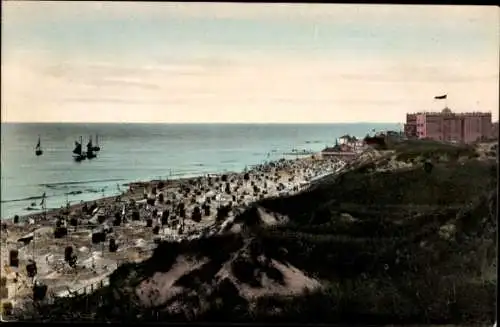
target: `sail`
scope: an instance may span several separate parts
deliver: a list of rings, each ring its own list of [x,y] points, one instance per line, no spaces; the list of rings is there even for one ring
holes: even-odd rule
[[[88,154],[92,154],[93,150],[93,146],[90,141],[87,145],[87,152]]]
[[[36,146],[36,150],[40,150],[41,146],[41,141],[39,136],[38,141]]]
[[[81,155],[82,151],[82,147],[81,144],[75,141],[75,149],[73,151],[74,154]]]
[[[87,144],[87,150],[86,157],[90,159],[95,157],[94,153],[94,147],[92,143],[92,136],[90,136],[89,141]]]

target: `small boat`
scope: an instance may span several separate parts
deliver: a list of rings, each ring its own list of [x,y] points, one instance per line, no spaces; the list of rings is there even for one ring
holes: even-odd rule
[[[38,140],[38,142],[36,146],[35,151],[36,156],[39,156],[43,154],[43,150],[41,148],[41,140],[39,135]]]
[[[94,152],[94,147],[92,143],[92,136],[90,136],[89,139],[89,141],[87,145],[87,151],[86,156],[89,160],[95,158],[96,156],[96,154]]]
[[[80,137],[80,142],[75,141],[75,148],[73,151],[73,157],[75,161],[79,162],[86,159],[86,153],[82,151],[82,137]]]
[[[100,151],[100,147],[98,143],[98,136],[96,133],[96,145],[92,147],[92,149],[94,152],[98,152]]]

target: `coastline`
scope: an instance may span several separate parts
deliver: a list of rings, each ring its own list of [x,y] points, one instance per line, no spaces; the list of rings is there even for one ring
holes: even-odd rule
[[[69,207],[49,208],[46,211],[40,210],[17,215],[20,222],[24,222],[30,219],[35,219],[37,223],[42,222],[45,215],[48,221],[58,215],[62,215],[67,209],[71,212],[80,210],[85,205],[90,205],[94,203],[98,205],[108,205],[114,202],[118,197],[125,201],[133,200],[138,201],[143,200],[143,188],[150,189],[153,187],[157,187],[159,183],[164,183],[166,191],[170,189],[178,187],[182,184],[188,184],[196,181],[200,179],[204,179],[208,176],[217,176],[228,175],[229,177],[242,178],[246,171],[219,171],[221,172],[207,173],[189,177],[183,177],[163,179],[156,179],[133,181],[119,184],[128,188],[120,194],[105,196],[100,196],[95,199],[86,201],[82,200],[77,203],[70,204]],[[283,159],[287,162],[308,162],[316,160],[320,154],[316,153],[305,157]],[[261,164],[249,165],[250,169],[256,167],[281,161],[282,159],[267,161]],[[10,223],[14,220],[14,216],[10,217],[1,218],[2,223]],[[327,159],[318,159],[322,161]],[[42,199],[41,195],[38,200]],[[317,158],[312,160],[312,157]]]
[[[246,172],[226,172],[179,179],[141,181],[130,183],[128,188],[122,195],[102,197],[96,200],[83,202],[41,213],[31,213],[19,217],[19,224],[14,224],[14,218],[2,219],[2,245],[2,270],[8,268],[9,251],[15,249],[19,252],[20,263],[16,273],[21,276],[25,275],[24,266],[34,259],[38,267],[38,280],[46,284],[59,296],[68,292],[64,288],[74,289],[77,285],[72,282],[74,278],[61,253],[65,246],[74,247],[78,256],[78,284],[86,285],[89,280],[99,279],[103,280],[122,263],[142,261],[148,257],[158,238],[175,240],[199,238],[227,232],[226,227],[238,213],[260,199],[299,192],[303,186],[318,176],[322,176],[329,168],[331,173],[344,166],[340,160],[327,160],[308,157],[292,160],[280,160],[262,165],[258,165]],[[96,244],[91,239],[97,229],[109,229],[109,237],[114,238],[120,245],[118,252],[111,253],[103,242]],[[192,218],[197,208],[210,199],[212,199],[212,210],[198,220]],[[9,301],[23,300],[29,293],[29,287],[20,290],[9,296]],[[67,232],[67,237],[56,238],[54,233],[61,221]],[[166,226],[159,217],[170,211],[169,221]],[[116,226],[113,220],[118,214],[123,218],[123,224]],[[180,215],[177,206],[180,202],[185,208],[185,213]],[[158,201],[159,194],[164,194],[166,202]],[[219,211],[228,209],[223,217],[219,219]],[[71,219],[77,219],[77,226],[70,224]],[[84,208],[95,207],[91,213]],[[24,276],[26,285],[32,283]],[[133,219],[134,212],[141,218]],[[10,280],[14,280],[13,274],[8,275]],[[154,201],[154,205],[150,205],[149,200]],[[153,233],[154,227],[160,229]]]
[[[180,185],[186,183],[188,184],[206,176],[219,176],[223,175],[234,176],[245,174],[241,172],[221,172],[219,173],[215,173],[200,175],[193,177],[182,177],[174,179],[156,179],[141,181],[135,181],[122,184],[122,186],[126,186],[129,188],[120,194],[107,196],[101,196],[93,200],[81,201],[77,203],[71,204],[67,207],[53,208],[47,209],[46,213],[40,210],[29,213],[18,215],[20,223],[26,222],[30,219],[35,219],[37,223],[43,222],[45,214],[48,221],[58,215],[63,215],[64,211],[68,210],[71,212],[79,210],[85,205],[97,204],[98,206],[110,204],[116,202],[116,198],[121,198],[121,200],[126,202],[130,200],[139,201],[143,199],[143,194],[142,190],[145,188],[150,189],[156,186],[161,182],[165,184],[165,190],[174,189]],[[2,223],[7,222],[12,223],[15,217],[6,217],[1,220]],[[132,186],[133,191],[129,190]]]
[[[50,124],[18,124],[2,129],[5,146],[2,151],[11,154],[3,161],[1,219],[17,215],[22,216],[35,214],[42,211],[39,205],[41,195],[46,191],[48,208],[58,208],[66,203],[66,195],[72,204],[83,201],[92,201],[103,197],[102,188],[107,196],[118,195],[117,184],[158,179],[174,179],[225,171],[241,171],[246,165],[261,164],[264,160],[294,159],[296,155],[284,157],[283,153],[292,149],[322,151],[326,145],[332,143],[335,135],[349,134],[361,136],[373,128],[385,129],[392,125],[386,123],[336,124],[287,124],[283,125],[253,124],[246,126],[226,125],[214,126],[210,124],[203,125],[167,124],[144,125],[140,124],[121,125],[113,124],[99,126],[95,125],[54,123]],[[76,163],[67,155],[72,150],[74,135],[108,135],[101,139],[102,152],[96,160]],[[47,151],[39,158],[28,151],[41,133]],[[138,162],[123,149],[135,148],[141,158]],[[224,133],[213,133],[221,128],[225,129]],[[128,139],[124,131],[134,136]],[[183,149],[181,154],[175,149]]]
[[[161,181],[175,186],[179,183],[188,182],[209,175],[240,174],[243,169],[239,172],[235,170],[230,171],[222,169],[217,171],[192,173],[183,174],[183,173],[167,175],[147,178],[117,179],[96,180],[81,182],[62,182],[57,184],[66,185],[80,183],[88,185],[93,183],[116,182],[108,184],[102,188],[108,194],[103,196],[99,186],[91,188],[84,189],[84,187],[65,193],[66,199],[63,194],[47,195],[45,200],[50,204],[50,198],[57,198],[56,204],[51,207],[47,208],[47,213],[59,210],[68,202],[70,203],[70,208],[79,208],[80,204],[89,203],[119,196],[129,196],[128,186],[133,185],[143,185],[147,186],[153,183]],[[31,207],[28,202],[34,202],[38,204],[43,198],[41,195],[35,195],[31,195],[18,199],[5,200],[0,202],[0,206],[3,207],[12,202],[22,202],[26,203],[22,208],[7,210],[10,213],[0,217],[0,222],[11,221],[16,214],[21,219],[26,219],[26,217],[42,216],[44,212],[40,205]],[[275,158],[271,160],[245,165],[248,168],[261,165],[267,162],[276,162],[283,159],[289,161],[298,159],[295,156],[285,156],[281,158]],[[127,190],[122,190],[120,194],[114,186],[118,186],[123,189],[127,186]],[[299,160],[309,159],[311,155],[298,157]],[[71,197],[77,197],[72,200]]]

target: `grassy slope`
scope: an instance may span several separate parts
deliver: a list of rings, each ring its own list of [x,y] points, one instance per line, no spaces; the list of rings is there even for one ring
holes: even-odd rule
[[[409,143],[393,147],[396,157],[401,160],[418,162],[431,157],[435,165],[430,175],[420,167],[393,172],[375,172],[376,164],[364,164],[307,192],[288,198],[267,199],[257,204],[269,210],[288,215],[291,221],[286,225],[269,229],[252,229],[251,234],[256,252],[293,265],[307,274],[323,281],[325,286],[321,291],[310,292],[300,297],[268,297],[251,304],[241,300],[230,286],[216,292],[225,301],[191,320],[228,320],[289,321],[397,323],[452,323],[489,322],[494,318],[495,282],[490,275],[496,256],[496,162],[475,161],[472,148],[447,146],[428,142],[424,143]],[[142,280],[158,270],[167,270],[179,252],[189,256],[208,256],[221,262],[242,245],[246,236],[232,235],[178,245],[166,244],[158,249],[153,257],[144,264],[121,266],[113,276],[111,286],[92,295],[93,300],[99,299],[105,305],[90,310],[102,317],[132,319],[140,313],[141,319],[156,318],[156,311],[146,310],[134,306],[135,300],[130,290]],[[52,312],[76,312],[89,299],[81,298],[51,307]],[[185,316],[161,315],[166,320],[184,320]],[[444,225],[450,231],[446,237]]]
[[[287,318],[296,321],[307,315],[321,321],[333,321],[426,322],[445,323],[488,322],[494,318],[495,283],[480,279],[492,271],[492,263],[496,257],[496,162],[475,161],[476,154],[470,148],[449,146],[427,142],[397,146],[395,155],[401,160],[417,160],[431,158],[436,163],[430,175],[421,168],[391,172],[370,172],[365,165],[357,168],[308,192],[289,199],[274,199],[263,201],[263,207],[288,215],[293,223],[276,230],[263,232],[265,247],[271,249],[281,246],[288,249],[288,261],[300,268],[327,281],[329,286],[322,292],[283,302]],[[440,228],[445,225],[453,227],[456,232],[448,239],[439,235]],[[349,222],[342,218],[347,212],[356,222]]]

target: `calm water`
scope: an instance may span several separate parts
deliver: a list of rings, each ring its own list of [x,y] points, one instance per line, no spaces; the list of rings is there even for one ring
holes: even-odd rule
[[[327,125],[219,124],[50,124],[2,124],[1,135],[1,217],[10,217],[15,214],[29,213],[24,209],[34,202],[39,205],[41,195],[46,191],[48,208],[60,207],[68,199],[71,203],[93,199],[118,193],[118,187],[126,188],[123,184],[132,181],[196,175],[202,173],[242,170],[245,166],[283,157],[283,152],[290,152],[293,148],[319,150],[334,143],[335,138],[347,133],[361,137],[373,129],[397,129],[396,124],[333,124]],[[85,145],[89,136],[98,134],[101,148],[97,158],[77,163],[72,160],[73,142],[83,136]],[[33,151],[39,134],[42,140],[43,156],[36,157]]]

